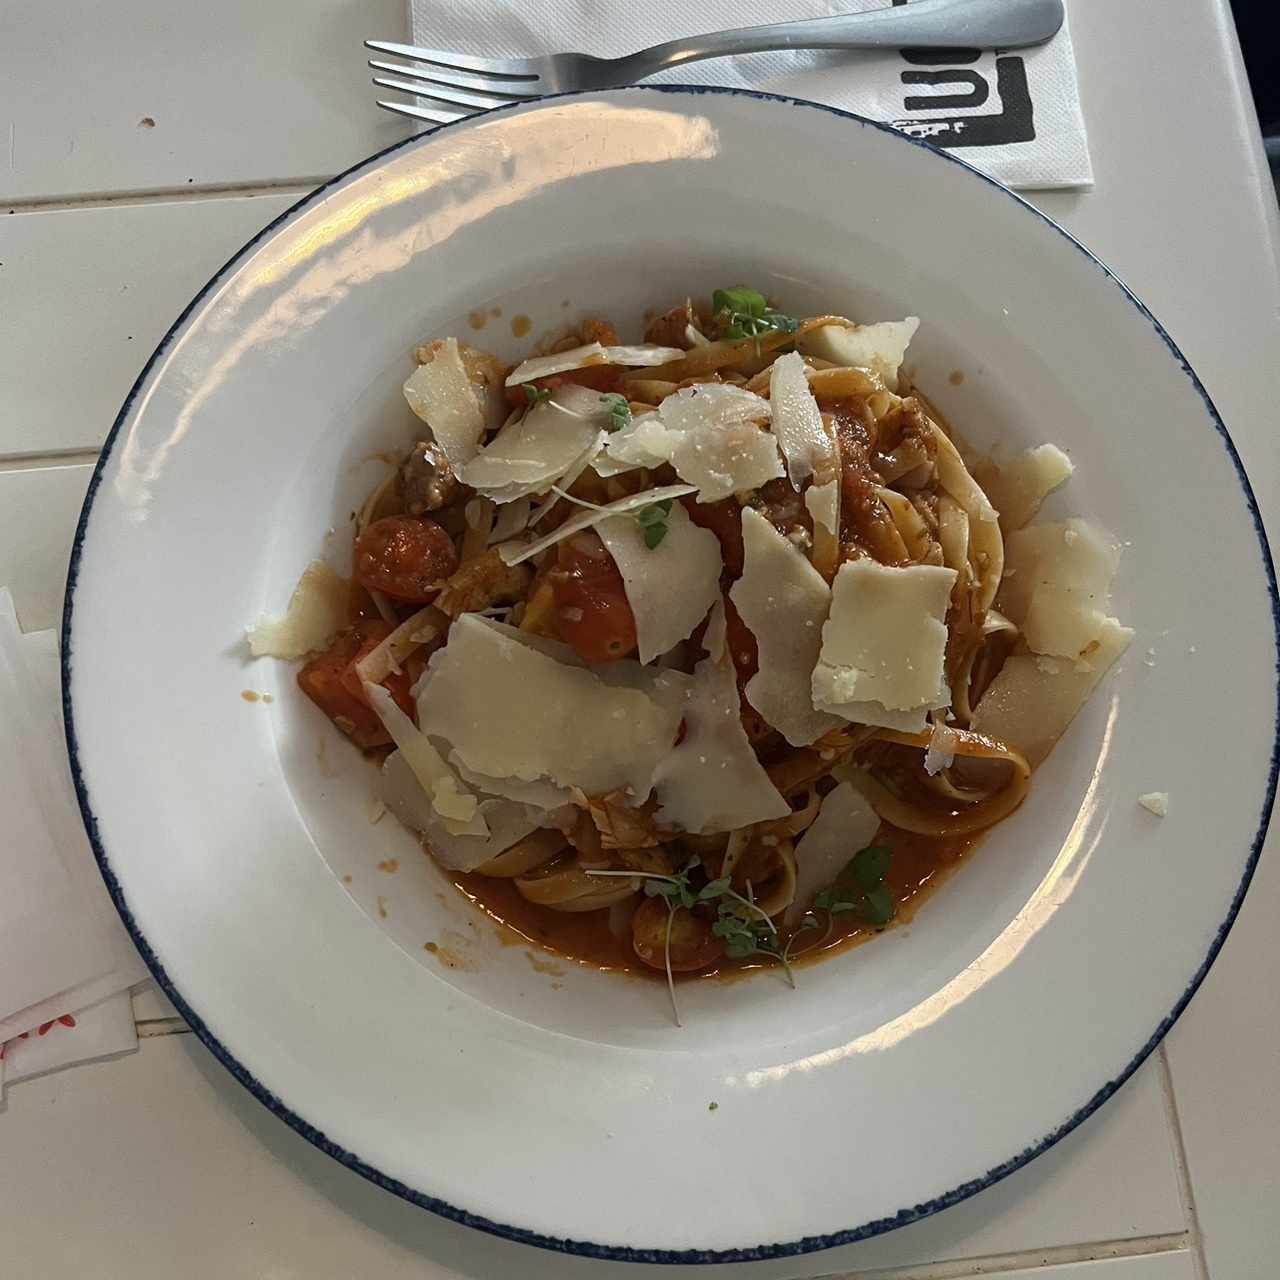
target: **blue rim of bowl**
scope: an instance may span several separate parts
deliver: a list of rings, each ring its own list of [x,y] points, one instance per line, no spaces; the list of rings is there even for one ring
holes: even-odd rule
[[[424,131],[384,148],[316,188],[271,221],[221,267],[178,316],[144,366],[117,415],[90,480],[76,530],[69,564],[61,631],[62,702],[69,763],[86,831],[112,900],[151,973],[202,1042],[234,1078],[280,1119],[326,1154],[383,1189],[448,1219],[510,1241],[599,1260],[674,1265],[742,1263],[791,1257],[854,1243],[910,1224],[963,1201],[1013,1173],[1056,1144],[1107,1101],[1149,1056],[1189,1003],[1216,958],[1237,915],[1255,869],[1268,828],[1280,773],[1280,598],[1269,544],[1250,482],[1231,436],[1198,376],[1163,326],[1120,278],[1064,228],[1003,185],[960,158],[880,122],[819,103],[760,91],[718,86],[663,84],[549,95],[532,105],[580,96],[666,94],[735,96],[822,112],[889,135],[970,172],[1061,235],[1113,283],[1156,332],[1197,392],[1236,472],[1259,543],[1271,606],[1277,662],[1276,719],[1266,793],[1245,869],[1227,913],[1203,960],[1170,1013],[1163,1018],[1123,1071],[1102,1086],[1064,1122],[1033,1145],[948,1192],[885,1217],[835,1232],[765,1245],[725,1249],[674,1249],[615,1246],[551,1236],[487,1218],[416,1190],[387,1175],[329,1139],[251,1074],[209,1029],[174,986],[131,913],[100,836],[80,764],[70,691],[72,615],[81,555],[91,509],[113,447],[150,372],[206,296],[248,252],[321,195],[387,157],[443,132],[530,106],[516,103]]]

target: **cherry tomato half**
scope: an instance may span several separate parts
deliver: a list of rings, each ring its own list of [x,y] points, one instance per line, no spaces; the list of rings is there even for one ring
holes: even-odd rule
[[[389,516],[372,523],[357,540],[355,548],[355,577],[361,585],[396,599],[412,603],[426,603],[434,598],[442,584],[458,567],[458,554],[448,533],[434,520],[403,516]]]
[[[552,586],[556,628],[560,639],[572,646],[576,653],[588,663],[603,663],[627,657],[637,644],[635,619],[628,601],[620,572],[598,535],[591,531],[585,531],[559,543],[556,568],[548,575]]]
[[[299,672],[297,678],[300,688],[345,733],[363,749],[387,744],[390,739],[366,698],[354,666],[392,631],[391,625],[381,620],[359,622],[341,633],[327,650],[309,659]],[[412,716],[415,710],[409,693],[415,673],[405,669],[387,677],[383,684],[406,713]]]

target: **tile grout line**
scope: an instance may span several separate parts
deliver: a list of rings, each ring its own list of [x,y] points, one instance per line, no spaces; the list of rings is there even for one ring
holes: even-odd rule
[[[1075,1245],[1062,1245],[1014,1252],[950,1260],[920,1266],[906,1265],[819,1276],[814,1280],[958,1280],[962,1277],[985,1275],[997,1276],[1009,1271],[1049,1268],[1074,1263],[1149,1256],[1186,1250],[1191,1244],[1188,1232]]]
[[[82,209],[93,209],[177,202],[194,202],[218,199],[284,195],[304,195],[328,181],[332,174],[275,181],[236,182],[78,194],[61,197],[38,197],[0,198],[0,208],[4,213],[21,214]]]
[[[1171,1136],[1175,1165],[1190,1249],[1198,1280],[1209,1280],[1209,1273],[1200,1230],[1174,1087],[1165,1044],[1158,1045],[1156,1055],[1161,1092]]]
[[[45,453],[0,455],[0,474],[66,466],[89,465],[96,463],[100,454],[100,449],[93,448]]]

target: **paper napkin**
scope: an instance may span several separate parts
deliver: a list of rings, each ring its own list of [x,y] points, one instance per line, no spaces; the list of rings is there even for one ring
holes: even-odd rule
[[[1012,187],[1030,188],[1089,186],[1092,174],[1069,30],[1066,23],[1051,41],[1034,49],[1001,51],[956,50],[856,52],[788,51],[698,62],[650,78],[646,83],[703,83],[753,89],[813,100],[879,120],[950,151]],[[412,44],[489,56],[514,57],[571,51],[614,57],[670,39],[719,29],[811,18],[883,7],[884,0],[702,0],[697,4],[658,0],[639,6],[620,0],[474,0],[464,5],[438,0],[409,0]]]

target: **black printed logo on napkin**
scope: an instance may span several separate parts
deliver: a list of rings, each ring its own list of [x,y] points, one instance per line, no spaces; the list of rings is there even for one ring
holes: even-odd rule
[[[1023,58],[973,49],[904,50],[901,55],[911,67],[901,72],[904,116],[889,121],[894,127],[914,137],[923,138],[940,147],[980,147],[1033,141],[1036,136],[1033,107]],[[895,7],[906,0],[894,0]],[[922,92],[911,93],[917,85]]]

